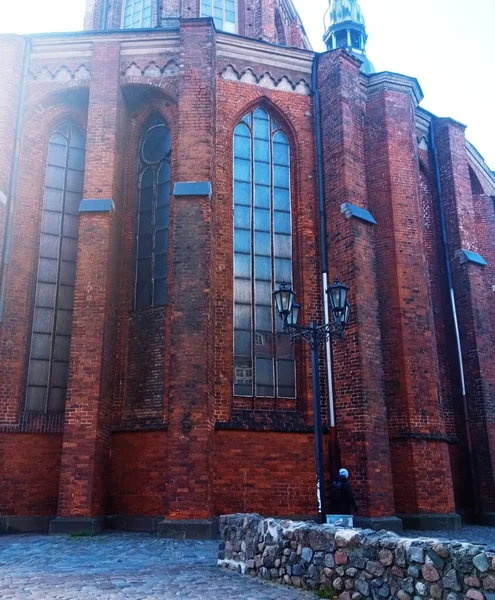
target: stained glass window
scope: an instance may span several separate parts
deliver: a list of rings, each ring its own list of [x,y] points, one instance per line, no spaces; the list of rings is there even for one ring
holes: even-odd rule
[[[81,132],[72,124],[63,124],[55,130],[49,141],[41,229],[38,265],[27,380],[26,399],[26,410],[37,412],[63,412],[67,388],[74,290],[76,270],[79,204],[82,198],[85,154],[85,139]]]
[[[215,26],[218,30],[233,33],[237,33],[236,0],[201,0],[201,17],[213,17]]]
[[[165,305],[167,289],[167,263],[171,177],[170,173],[171,139],[170,129],[162,117],[157,115],[149,121],[142,137],[139,152],[138,194],[139,198],[138,203],[136,237],[136,266],[135,309],[142,309]]]
[[[123,10],[123,28],[125,29],[148,28],[152,26],[152,0],[125,0]]]
[[[281,320],[275,317],[271,292],[282,282],[292,282],[292,242],[290,176],[290,150],[288,138],[274,119],[263,108],[259,108],[246,116],[234,131],[234,394],[245,396],[295,398],[295,364],[293,348],[289,338],[281,329]]]

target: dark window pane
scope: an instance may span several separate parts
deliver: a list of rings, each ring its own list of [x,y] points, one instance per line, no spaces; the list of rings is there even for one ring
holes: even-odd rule
[[[280,210],[289,212],[291,208],[290,203],[290,192],[288,188],[274,188],[274,206],[275,210]]]
[[[71,129],[70,136],[70,147],[73,148],[85,149],[85,138],[81,132],[76,128],[72,127]]]
[[[255,254],[270,256],[271,254],[271,236],[269,233],[257,232],[255,234],[255,243],[254,248]]]
[[[168,258],[166,253],[162,254],[157,254],[155,257],[155,275],[156,279],[166,277],[167,273],[167,262]]]
[[[82,198],[81,192],[76,190],[77,191],[68,191],[66,195],[65,206],[65,213],[75,216],[79,214],[79,209]]]
[[[256,313],[256,330],[261,331],[272,332],[272,312],[270,306],[256,306],[255,315]]]
[[[255,256],[255,278],[258,280],[262,280],[271,281],[272,277],[271,274],[271,261],[269,257]]]
[[[36,290],[36,297],[35,302],[36,306],[40,307],[49,308],[54,308],[56,299],[56,284],[42,283],[38,283]]]
[[[61,167],[65,167],[66,162],[67,150],[67,144],[65,138],[59,134],[55,134],[50,140],[48,151],[47,161],[48,165],[51,165]]]
[[[61,213],[44,210],[42,217],[42,225],[41,229],[42,233],[48,234],[59,235],[60,233],[61,223],[62,217]]]
[[[139,235],[144,234],[151,234],[152,230],[152,211],[147,211],[145,212],[141,212],[139,216]]]
[[[68,215],[70,214],[64,214],[63,233],[64,237],[65,236],[77,238],[78,236],[78,232],[79,220],[78,216]]]
[[[44,196],[44,208],[52,211],[61,212],[63,207],[63,191],[60,189],[56,189],[46,188]]]
[[[55,339],[54,352],[54,360],[69,362],[71,340],[70,336],[65,336],[57,335]]]
[[[275,256],[283,258],[291,258],[291,235],[284,235],[280,234],[274,236],[274,240]]]
[[[158,173],[158,183],[161,184],[169,184],[171,179],[170,168],[170,163],[166,160],[160,167]]]
[[[50,363],[46,360],[31,359],[29,364],[28,375],[28,385],[42,386],[46,386],[48,384],[49,368]]]
[[[251,356],[252,348],[251,333],[247,331],[235,331],[234,336],[234,354],[237,356]]]
[[[40,333],[47,333],[51,334],[53,329],[54,311],[50,309],[44,308],[35,308],[34,314],[33,325],[33,332]]]
[[[247,138],[251,139],[251,133],[249,129],[249,128],[242,124],[241,124],[236,127],[236,128],[234,133],[235,137]],[[246,121],[250,126],[251,122],[251,116],[246,117],[250,120]]]
[[[274,164],[278,165],[289,166],[289,146],[287,137],[281,132],[277,132],[274,137],[273,149],[274,157],[273,155]]]
[[[158,163],[167,156],[170,151],[171,145],[171,138],[170,131],[166,125],[159,125],[150,129],[145,136],[142,148],[142,157],[145,162],[150,163]]]
[[[251,148],[250,139],[236,134],[234,141],[234,156],[238,158],[242,158],[250,161],[251,155]]]
[[[40,258],[39,263],[39,280],[44,282],[57,283],[58,264],[57,260],[50,259]]]
[[[281,166],[274,166],[274,186],[284,188],[289,188],[290,183],[289,174],[289,168]]]
[[[47,387],[33,387],[29,386],[27,389],[26,400],[26,410],[33,412],[44,412],[45,410],[46,399],[47,391]]]
[[[47,361],[50,359],[52,338],[51,334],[42,334],[34,333],[32,337],[31,346],[31,359],[42,359]]]
[[[44,258],[58,259],[59,245],[60,239],[58,236],[43,234],[42,233],[40,243],[40,256]]]
[[[251,205],[251,185],[252,184],[238,181],[234,181],[234,200],[236,204],[241,204],[249,206]]]
[[[54,361],[52,368],[51,381],[51,386],[66,388],[67,387],[68,373],[68,362],[60,362]]]
[[[275,261],[275,279],[277,283],[288,282],[292,282],[292,261],[289,259],[281,259],[277,258]]]
[[[169,220],[170,208],[168,204],[167,206],[160,208],[156,211],[156,229],[162,229],[169,227]]]
[[[166,289],[167,281],[165,277],[161,279],[155,279],[154,292],[154,306],[161,306],[165,305],[166,301]]]
[[[53,188],[59,190],[63,190],[64,188],[65,176],[66,172],[65,168],[48,165],[46,177],[46,187]]]
[[[255,185],[255,199],[254,203],[256,207],[267,208],[265,209],[270,209],[271,202],[270,195],[270,188],[267,181],[267,184],[262,185],[260,184]]]
[[[145,211],[151,211],[153,204],[154,192],[152,187],[146,188],[142,187],[140,197],[140,207],[139,207],[141,214]]]
[[[255,162],[255,183],[258,184],[270,185],[271,175],[270,164],[262,162]]]
[[[291,234],[291,220],[290,213],[286,212],[275,211],[274,216],[274,233],[282,233]]]
[[[151,282],[139,282],[139,280],[137,284],[136,295],[136,308],[138,309],[147,308],[151,306]]]
[[[234,271],[235,277],[247,278],[251,278],[251,259],[249,255],[239,254],[235,254],[234,259]]]
[[[264,332],[256,331],[254,335],[255,337],[255,343],[254,347],[256,356],[259,357],[267,357],[271,358],[274,352],[273,339],[273,334],[268,332]]]
[[[277,357],[280,359],[289,359],[293,360],[294,356],[294,346],[291,342],[289,335],[284,333],[279,333],[277,336]],[[281,318],[279,322],[282,322]]]
[[[269,163],[270,159],[270,148],[268,140],[262,140],[256,139],[254,143],[254,160]]]
[[[62,261],[60,271],[60,283],[64,285],[74,285],[75,281],[76,271],[76,264],[72,262]]]
[[[277,360],[277,378],[278,394],[280,397],[295,398],[295,364],[293,360]]]
[[[239,357],[234,358],[234,393],[238,395],[246,395],[251,396],[253,392],[253,370],[251,358]]]
[[[239,229],[235,229],[234,234],[234,248],[235,252],[247,253],[251,253],[251,233],[249,230]]]
[[[168,247],[168,230],[164,229],[166,230],[161,230],[156,232],[155,243],[155,252],[158,253],[166,252]]]
[[[234,300],[239,303],[246,304],[251,304],[252,296],[251,281],[244,279],[236,279],[234,287]]]
[[[138,283],[141,282],[146,282],[151,280],[151,258],[142,259],[138,260],[138,266],[137,279]]]
[[[273,359],[269,358],[256,358],[256,395],[262,397],[274,397],[274,378]]]
[[[84,171],[85,155],[85,149],[79,149],[71,148],[69,152],[68,165],[69,169],[79,170],[80,171]]]
[[[258,208],[256,208],[254,212],[254,226],[256,231],[260,231],[271,232],[271,215],[269,210]]]
[[[234,305],[234,329],[251,330],[251,307],[244,305]]]
[[[70,336],[72,329],[72,312],[65,310],[57,310],[56,331],[56,335],[65,335]]]
[[[239,158],[234,158],[234,178],[238,181],[251,182],[251,161]]]
[[[73,306],[74,296],[74,287],[72,286],[60,285],[59,288],[58,307],[61,309],[72,310]]]
[[[84,172],[69,169],[67,173],[67,190],[71,192],[82,192],[83,186]]]
[[[250,229],[251,225],[251,211],[250,207],[241,205],[235,205],[234,210],[234,226],[238,228]]]
[[[271,282],[263,281],[256,280],[255,287],[255,301],[257,305],[261,305],[272,306],[272,291],[273,293]]]
[[[62,241],[62,249],[61,254],[62,260],[71,261],[76,261],[77,257],[77,243],[78,245],[77,239],[64,237]]]
[[[65,407],[66,397],[67,392],[65,388],[51,388],[49,395],[48,404],[48,410],[55,413],[59,412],[63,412]]]
[[[150,257],[152,253],[152,238],[151,234],[143,235],[145,234],[139,236],[138,247],[138,258]]]

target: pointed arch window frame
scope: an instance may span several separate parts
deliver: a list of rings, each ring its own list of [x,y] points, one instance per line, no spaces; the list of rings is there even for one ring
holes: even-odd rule
[[[297,386],[294,348],[273,309],[272,290],[282,282],[293,282],[293,256],[291,151],[289,137],[268,110],[259,105],[245,115],[233,130],[233,225],[234,287],[233,392],[235,396],[255,398],[296,399]]]
[[[28,361],[25,401],[25,412],[48,413],[60,413],[64,411],[67,391],[77,257],[79,218],[79,207],[83,192],[86,139],[80,128],[70,120],[54,127],[48,141],[38,259]]]
[[[154,112],[148,117],[143,127],[138,146],[137,169],[137,194],[135,244],[135,262],[133,310],[145,310],[167,305],[168,259],[168,243],[170,220],[172,139],[171,130],[165,118],[159,113]]]

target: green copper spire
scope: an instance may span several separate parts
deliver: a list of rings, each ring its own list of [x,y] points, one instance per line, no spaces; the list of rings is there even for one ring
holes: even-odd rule
[[[375,71],[374,67],[366,55],[366,43],[368,37],[366,31],[365,20],[360,6],[358,0],[330,0],[329,8],[325,16],[325,21],[326,31],[324,39],[328,50],[334,50],[340,48],[344,48],[351,52],[363,62],[361,71],[367,74],[374,73]]]

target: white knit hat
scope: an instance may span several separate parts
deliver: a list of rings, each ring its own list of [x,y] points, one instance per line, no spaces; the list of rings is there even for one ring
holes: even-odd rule
[[[340,468],[339,475],[342,477],[347,478],[349,477],[349,473],[347,469],[342,468],[341,470]]]

